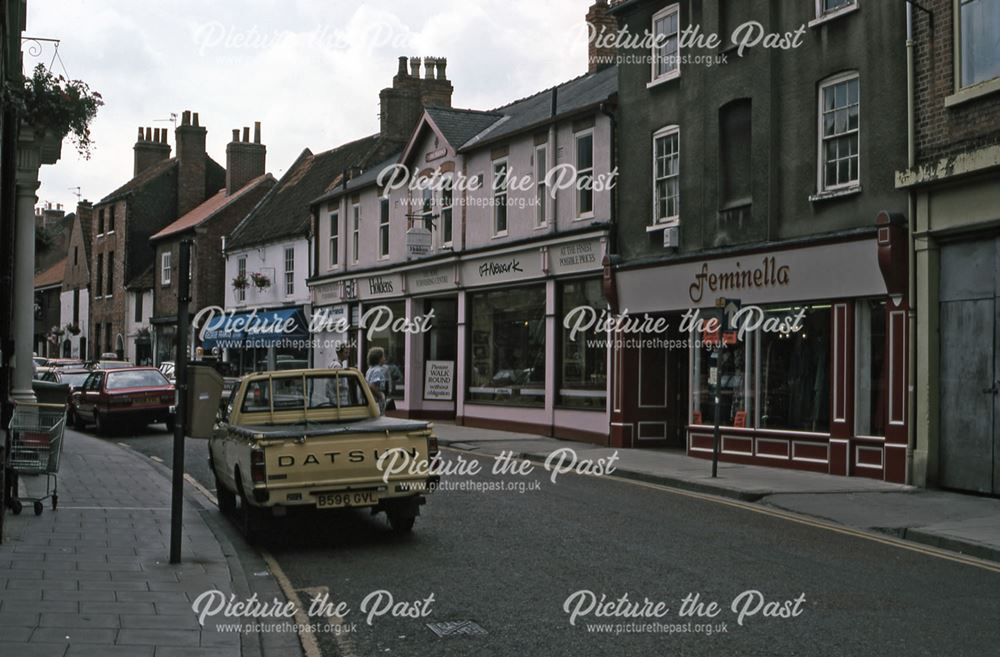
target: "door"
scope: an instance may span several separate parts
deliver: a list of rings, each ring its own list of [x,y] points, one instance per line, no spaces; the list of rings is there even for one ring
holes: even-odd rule
[[[989,239],[946,245],[941,248],[940,296],[940,371],[939,376],[941,484],[946,487],[985,493],[1000,494],[1000,428],[997,421],[1000,417],[1000,306],[998,302],[1000,257],[997,239]]]

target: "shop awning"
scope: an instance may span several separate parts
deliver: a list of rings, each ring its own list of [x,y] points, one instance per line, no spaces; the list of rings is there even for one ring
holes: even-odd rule
[[[204,333],[202,345],[205,349],[224,348],[305,348],[309,339],[308,325],[301,306],[271,310],[257,310],[216,316],[209,323]]]

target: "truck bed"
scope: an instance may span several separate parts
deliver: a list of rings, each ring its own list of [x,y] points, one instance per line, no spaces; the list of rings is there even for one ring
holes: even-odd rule
[[[312,422],[289,424],[251,424],[229,425],[230,432],[243,436],[279,440],[284,439],[335,435],[339,433],[363,433],[410,432],[427,430],[431,423],[424,421],[403,419],[380,416],[380,417],[353,421],[319,422]]]

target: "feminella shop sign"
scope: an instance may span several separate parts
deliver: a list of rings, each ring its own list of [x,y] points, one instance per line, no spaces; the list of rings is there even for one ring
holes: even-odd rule
[[[689,308],[713,306],[719,296],[738,298],[747,305],[883,296],[888,294],[879,265],[876,239],[872,237],[834,243],[708,260],[696,260],[675,264],[618,270],[615,275],[619,307],[633,314],[685,310]]]
[[[752,263],[746,266],[738,260],[730,268],[723,270],[713,270],[708,262],[702,263],[701,270],[695,276],[695,281],[689,286],[689,298],[694,303],[701,303],[706,290],[712,293],[728,293],[766,287],[788,287],[791,279],[791,265],[781,264],[776,256],[764,256],[755,267]]]

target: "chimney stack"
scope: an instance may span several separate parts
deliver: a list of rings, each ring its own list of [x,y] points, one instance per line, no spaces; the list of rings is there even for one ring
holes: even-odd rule
[[[424,107],[432,106],[451,107],[453,87],[446,74],[447,59],[435,57],[409,57],[399,57],[398,68],[391,87],[384,88],[380,93],[380,131],[382,136],[392,141],[406,142],[423,113]],[[422,64],[424,68],[424,75],[420,76]],[[407,72],[407,60],[410,64]]]
[[[250,141],[250,128],[244,126],[240,140],[240,129],[233,129],[233,140],[226,146],[226,194],[231,195],[240,189],[252,180],[264,174],[266,166],[266,148],[260,141],[260,121],[254,123],[254,141]]]
[[[139,126],[137,140],[134,146],[134,163],[133,176],[136,176],[147,169],[169,158],[172,150],[166,140],[165,130],[158,129],[154,130],[149,127],[144,128]]]
[[[590,7],[586,16],[588,31],[588,72],[593,73],[615,65],[618,50],[613,46],[598,47],[597,40],[612,41],[612,36],[618,29],[617,20],[609,14],[609,5],[607,0],[595,0],[594,4]]]
[[[175,139],[177,146],[178,170],[178,217],[185,214],[206,200],[206,170],[207,166],[206,145],[206,129],[200,126],[198,114],[185,110],[182,114],[182,121],[175,131]]]

